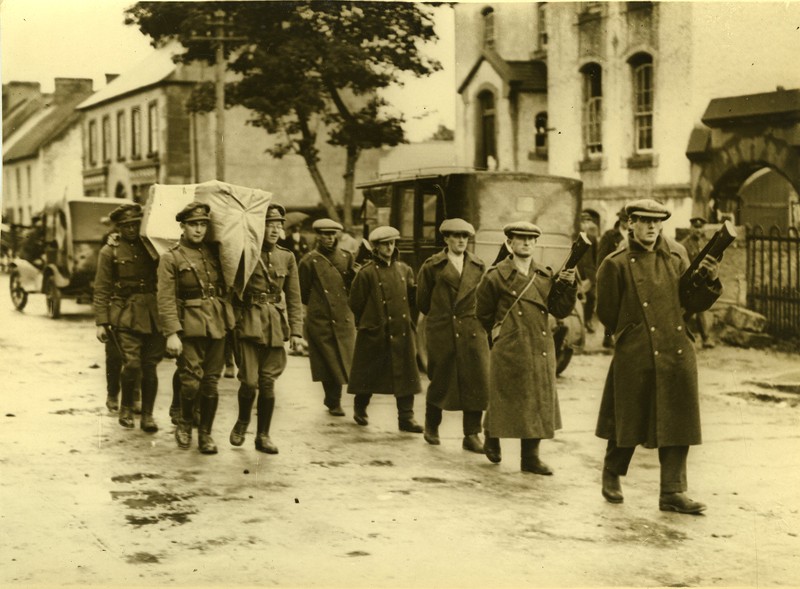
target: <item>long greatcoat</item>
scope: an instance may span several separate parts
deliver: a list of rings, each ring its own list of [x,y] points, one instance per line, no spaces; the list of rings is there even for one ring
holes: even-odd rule
[[[428,375],[431,381],[427,391],[427,402],[444,410],[473,411],[485,410],[488,402],[489,352],[486,334],[476,316],[476,289],[485,271],[485,264],[470,252],[466,252],[461,275],[449,260],[446,249],[426,259],[420,270],[417,281],[417,306],[419,311],[426,314],[426,334],[428,354]]]
[[[487,271],[477,290],[477,316],[487,333],[491,333],[492,327],[502,321],[499,335],[494,341],[490,356],[490,385],[489,402],[484,425],[488,436],[503,438],[552,438],[556,429],[561,429],[560,411],[556,391],[556,368],[555,347],[548,319],[548,312],[559,318],[567,317],[575,306],[577,286],[554,280],[551,269],[532,263],[528,277],[517,271],[511,255]],[[513,303],[532,278],[533,282],[517,303]]]
[[[684,314],[707,310],[719,296],[722,289],[719,280],[686,289],[679,288],[679,279],[688,264],[685,250],[681,245],[659,236],[653,251],[648,251],[631,239],[625,248],[608,256],[599,267],[597,315],[608,331],[614,334],[615,350],[603,392],[596,432],[597,437],[615,440],[619,447],[631,447],[641,444],[649,448],[701,444],[701,439],[696,360],[693,344],[684,320]]]
[[[376,256],[359,270],[354,279],[349,296],[349,305],[355,317],[357,328],[356,340],[348,387],[348,394],[393,394],[398,397],[420,393],[420,383],[416,360],[415,328],[409,303],[415,299],[415,284],[413,272],[407,264],[396,260],[388,264]]]
[[[348,376],[352,362],[355,337],[355,321],[348,304],[348,291],[354,275],[354,257],[352,253],[336,248],[329,252],[323,251],[319,246],[300,261],[299,268],[300,291],[303,304],[307,306],[305,317],[305,333],[309,346],[309,357],[313,382],[348,383]]]

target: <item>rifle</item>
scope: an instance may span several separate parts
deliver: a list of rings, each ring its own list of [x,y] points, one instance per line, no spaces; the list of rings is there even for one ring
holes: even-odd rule
[[[118,338],[114,330],[108,325],[104,325],[103,327],[109,339],[112,343],[116,351],[121,359],[125,362],[125,356]]]
[[[680,281],[682,287],[697,287],[707,280],[707,273],[704,269],[700,267],[700,263],[709,255],[713,257],[719,262],[722,260],[724,252],[737,236],[734,225],[730,221],[726,220],[695,258],[681,277]]]
[[[591,247],[592,243],[585,232],[580,232],[573,243],[568,257],[563,267],[563,270],[570,270],[576,267],[576,266],[587,250]]]

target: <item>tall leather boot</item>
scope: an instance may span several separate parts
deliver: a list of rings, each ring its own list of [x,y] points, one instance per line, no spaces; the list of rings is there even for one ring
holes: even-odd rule
[[[270,441],[269,433],[275,402],[275,396],[266,396],[260,391],[257,402],[257,435],[255,441],[255,446],[256,450],[269,454],[278,454],[278,448]]]
[[[189,448],[191,444],[193,411],[197,392],[187,393],[181,390],[181,415],[176,425],[175,436],[177,444],[180,448]]]
[[[424,438],[427,443],[433,445],[440,445],[439,428],[442,418],[442,410],[439,408],[429,403],[426,403],[426,407],[424,431]]]
[[[176,368],[172,378],[172,399],[169,410],[169,415],[172,423],[177,425],[181,417],[181,399],[180,392],[181,388],[180,373],[179,369]]]
[[[540,439],[521,439],[521,471],[548,476],[553,474],[552,470],[544,463],[539,458],[539,451]]]
[[[121,403],[119,413],[118,421],[120,425],[126,428],[135,428],[133,413],[134,396],[136,392],[136,375],[123,369],[121,380]]]
[[[211,435],[212,428],[218,404],[218,396],[214,396],[202,395],[199,400],[200,414],[200,424],[198,430],[198,447],[200,452],[204,454],[215,454],[219,451]]]
[[[247,386],[243,383],[240,384],[237,396],[239,412],[237,420],[229,436],[229,440],[232,445],[237,447],[244,444],[247,427],[249,426],[251,413],[256,394],[255,390]]]
[[[398,412],[398,427],[400,431],[411,433],[423,433],[424,429],[421,425],[417,423],[414,417],[414,395],[408,395],[406,396],[396,397],[396,404]]]
[[[140,428],[147,433],[154,433],[158,431],[158,427],[153,418],[153,414],[154,406],[157,394],[158,380],[155,370],[155,366],[149,368],[143,373],[141,385],[142,397],[142,408],[140,424]]]

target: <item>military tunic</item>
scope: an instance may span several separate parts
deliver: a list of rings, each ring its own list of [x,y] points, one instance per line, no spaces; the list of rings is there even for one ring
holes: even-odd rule
[[[356,340],[347,393],[359,395],[379,394],[393,394],[397,397],[411,396],[420,392],[420,383],[416,359],[415,327],[413,323],[410,301],[415,301],[415,280],[411,268],[403,262],[393,261],[390,265],[376,256],[361,268],[355,277],[349,296],[349,305],[355,317],[357,328]]]
[[[346,384],[352,361],[355,338],[355,321],[348,304],[348,292],[355,273],[353,254],[335,247],[328,252],[319,246],[300,261],[299,276],[301,299],[307,310],[304,327],[309,347],[309,355],[312,379],[317,382]]]
[[[470,252],[465,252],[464,265],[461,275],[449,260],[445,250],[434,255],[423,263],[418,276],[417,307],[426,317],[425,327],[428,355],[428,372],[430,383],[427,393],[427,402],[441,409],[460,411],[483,411],[487,406],[489,382],[489,349],[485,331],[476,317],[476,290],[485,270],[484,263]]]
[[[554,279],[551,270],[533,262],[527,276],[517,271],[512,254],[487,272],[477,290],[477,316],[487,333],[491,333],[494,326],[502,322],[499,333],[493,344],[490,355],[489,401],[485,421],[486,434],[498,438],[552,438],[556,429],[561,429],[561,418],[556,389],[556,362],[554,341],[549,325],[548,312],[558,318],[567,317],[575,306],[577,287]],[[531,279],[532,284],[524,293],[518,302],[514,303]]]
[[[265,244],[260,254],[259,262],[248,281],[242,299],[234,298],[236,314],[235,338],[239,352],[239,381],[253,392],[257,387],[265,393],[271,395],[273,384],[286,367],[286,354],[284,344],[292,335],[299,337],[302,333],[302,310],[296,261],[293,254],[284,248]]]
[[[635,241],[629,241],[627,247],[608,256],[600,266],[598,274],[598,316],[607,329],[615,335],[615,349],[602,397],[596,432],[598,437],[616,441],[617,447],[631,447],[641,444],[649,448],[701,444],[701,437],[696,360],[693,346],[683,315],[708,309],[721,293],[721,284],[717,281],[680,291],[679,278],[688,265],[686,253],[681,245],[659,236],[653,251],[648,251]]]
[[[132,241],[119,237],[113,244],[105,244],[99,252],[97,270],[94,283],[93,304],[96,324],[108,326],[114,330],[113,336],[120,347],[122,355],[122,365],[121,380],[123,396],[123,406],[131,406],[135,392],[141,382],[144,412],[151,415],[157,389],[156,367],[164,353],[164,339],[157,329],[158,319],[156,296],[156,281],[157,263],[150,255],[139,237]]]

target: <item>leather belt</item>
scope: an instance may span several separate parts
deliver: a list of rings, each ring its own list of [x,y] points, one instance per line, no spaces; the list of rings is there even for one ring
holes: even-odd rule
[[[178,297],[183,300],[200,299],[220,297],[224,296],[224,289],[219,287],[211,286],[204,289],[199,288],[197,289],[182,290],[178,292]]]
[[[130,296],[132,294],[142,294],[155,293],[156,291],[155,285],[151,284],[139,284],[122,286],[118,283],[114,285],[114,295],[124,297]]]
[[[244,302],[246,305],[261,304],[278,304],[281,300],[281,294],[276,294],[264,292],[258,292],[256,293],[245,293]]]

